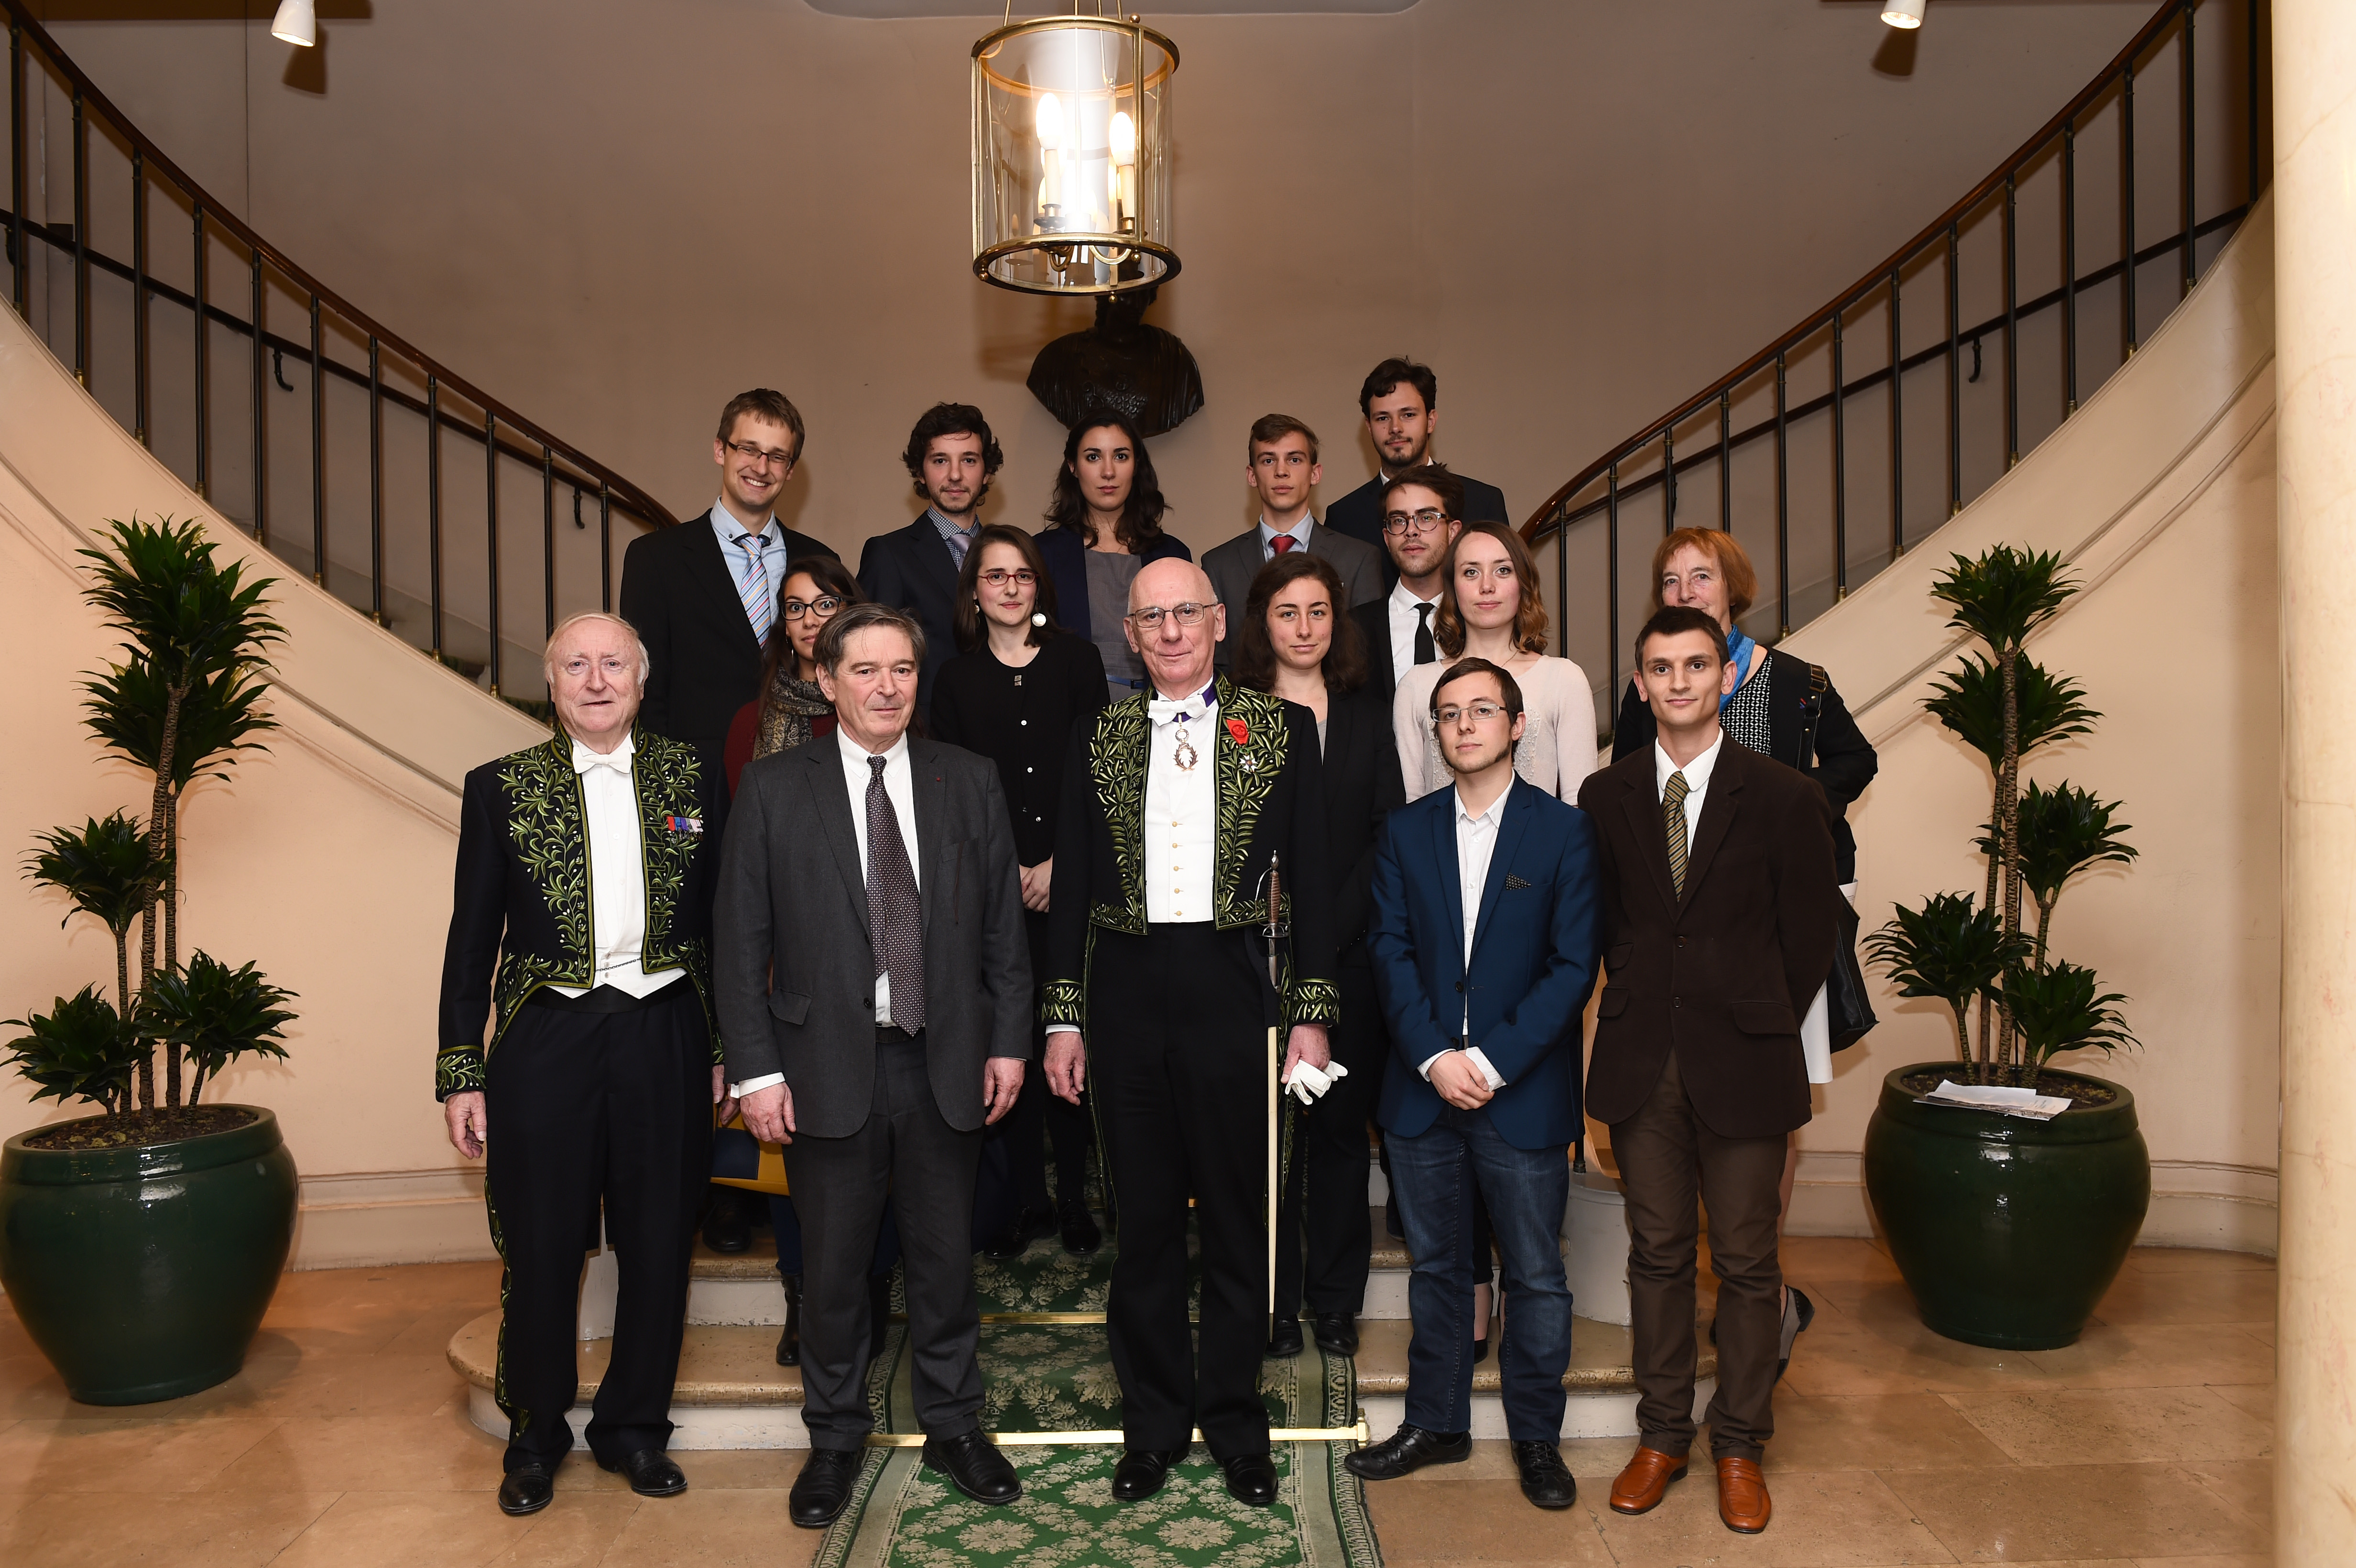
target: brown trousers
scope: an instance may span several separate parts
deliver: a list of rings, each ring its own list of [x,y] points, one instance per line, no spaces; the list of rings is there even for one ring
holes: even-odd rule
[[[1633,1238],[1629,1264],[1634,1370],[1640,1394],[1638,1420],[1643,1445],[1671,1455],[1686,1455],[1697,1433],[1693,1413],[1697,1360],[1696,1288],[1698,1199],[1708,1209],[1712,1266],[1720,1283],[1717,1300],[1718,1390],[1708,1410],[1713,1457],[1759,1458],[1773,1429],[1772,1402],[1782,1323],[1777,1227],[1787,1136],[1729,1139],[1708,1130],[1687,1100],[1672,1051],[1652,1093],[1633,1117],[1612,1125],[1612,1145],[1625,1191]]]

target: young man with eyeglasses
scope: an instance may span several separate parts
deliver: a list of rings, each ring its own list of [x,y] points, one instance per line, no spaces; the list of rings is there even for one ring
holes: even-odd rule
[[[1383,359],[1367,376],[1360,389],[1360,408],[1378,458],[1378,475],[1330,505],[1325,520],[1328,528],[1384,549],[1385,486],[1394,477],[1430,462],[1430,448],[1438,426],[1437,379],[1429,368],[1405,357]],[[1459,475],[1463,492],[1458,516],[1466,521],[1512,522],[1498,487]],[[1384,565],[1386,591],[1391,586],[1399,569],[1393,560]]]
[[[1431,693],[1430,716],[1454,784],[1392,812],[1375,860],[1368,950],[1397,1057],[1377,1105],[1413,1267],[1406,1420],[1388,1439],[1344,1457],[1358,1476],[1381,1480],[1469,1457],[1473,1345],[1470,1257],[1464,1245],[1476,1192],[1486,1200],[1512,1308],[1500,1360],[1503,1401],[1523,1493],[1540,1509],[1570,1508],[1577,1488],[1558,1452],[1573,1312],[1558,1240],[1569,1193],[1569,1147],[1582,1128],[1578,1083],[1581,1017],[1596,974],[1602,897],[1595,829],[1586,813],[1515,777],[1512,754],[1526,723],[1519,685],[1508,671],[1483,658],[1463,658],[1447,668]]]
[[[645,642],[652,667],[645,689],[640,722],[656,732],[693,744],[717,774],[731,721],[744,704],[757,696],[765,646],[776,622],[777,592],[793,561],[814,556],[835,559],[836,551],[815,538],[785,528],[774,514],[775,504],[804,450],[804,420],[793,404],[777,391],[757,388],[730,400],[721,415],[712,451],[721,475],[721,495],[706,512],[634,539],[626,551],[618,609]]]
[[[1002,461],[1002,452],[980,410],[970,405],[943,401],[926,411],[914,426],[901,456],[917,493],[929,503],[924,514],[904,528],[870,538],[863,549],[857,574],[862,592],[872,600],[913,613],[926,633],[926,645],[917,712],[928,709],[938,671],[956,649],[955,624],[958,577],[979,524],[979,509]]]
[[[1778,1222],[1787,1136],[1812,1115],[1798,1020],[1832,966],[1838,930],[1832,809],[1821,785],[1794,769],[1725,739],[1719,706],[1736,684],[1724,629],[1714,615],[1692,606],[1668,606],[1650,617],[1635,642],[1636,680],[1657,725],[1654,743],[1587,777],[1578,798],[1600,827],[1608,978],[1602,992],[1586,1090],[1590,1112],[1606,1125],[1626,1195],[1638,1448],[1612,1487],[1610,1507],[1623,1515],[1647,1512],[1687,1470],[1695,1403],[1697,1206],[1706,1203],[1717,1298],[1718,1389],[1707,1412],[1722,1523],[1740,1534],[1764,1531],[1772,1508],[1759,1464],[1773,1430],[1772,1395],[1783,1349]]]
[[[1075,726],[1065,768],[1049,903],[1048,961],[1042,1008],[1049,1088],[1072,1104],[1092,1083],[1110,1185],[1119,1201],[1119,1243],[1107,1310],[1110,1353],[1123,1399],[1124,1451],[1111,1480],[1115,1500],[1140,1502],[1158,1493],[1197,1426],[1237,1500],[1269,1507],[1278,1492],[1267,1413],[1258,1388],[1271,1307],[1268,1251],[1269,1029],[1288,1029],[1281,1074],[1331,1063],[1327,1028],[1339,1015],[1319,734],[1310,709],[1215,676],[1213,652],[1226,626],[1206,575],[1188,561],[1149,561],[1132,581],[1125,625],[1151,686]],[[1188,1196],[1200,1237],[1199,1349],[1188,1319]],[[1269,948],[1270,898],[1280,931]]]
[[[1382,598],[1352,610],[1369,653],[1369,681],[1387,699],[1411,667],[1437,660],[1432,627],[1446,584],[1451,549],[1463,526],[1464,482],[1440,464],[1424,464],[1403,471],[1382,483],[1382,544],[1396,581]]]
[[[1313,491],[1322,475],[1316,434],[1304,422],[1286,414],[1269,414],[1255,421],[1248,434],[1247,481],[1259,502],[1259,517],[1254,528],[1206,551],[1202,563],[1230,618],[1242,616],[1254,578],[1265,564],[1296,549],[1329,560],[1340,577],[1350,607],[1367,603],[1378,596],[1382,563],[1378,550],[1320,525],[1312,513]],[[1224,668],[1227,653],[1222,647],[1217,660]]]

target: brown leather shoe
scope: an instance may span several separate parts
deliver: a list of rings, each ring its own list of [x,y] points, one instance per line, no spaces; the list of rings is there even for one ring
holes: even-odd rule
[[[1719,1510],[1722,1520],[1730,1531],[1753,1535],[1765,1531],[1772,1514],[1772,1502],[1757,1461],[1728,1456],[1716,1460],[1719,1487]]]
[[[1675,1456],[1640,1445],[1632,1459],[1615,1479],[1610,1490],[1610,1507],[1615,1511],[1633,1516],[1646,1512],[1661,1503],[1668,1486],[1687,1475],[1689,1461],[1683,1456]]]

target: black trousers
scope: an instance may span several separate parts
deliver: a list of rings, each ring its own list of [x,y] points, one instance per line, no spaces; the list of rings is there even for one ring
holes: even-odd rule
[[[1269,1424],[1258,1385],[1267,1326],[1265,979],[1256,971],[1248,936],[1202,924],[1155,925],[1144,938],[1098,931],[1089,976],[1088,1065],[1120,1229],[1108,1310],[1110,1354],[1122,1392],[1124,1440],[1132,1448],[1172,1449],[1184,1445],[1197,1425],[1216,1458],[1269,1451]],[[1188,1321],[1187,1221],[1191,1194],[1200,1243],[1199,1354]]]
[[[804,1266],[802,1339],[804,1417],[814,1448],[858,1449],[874,1424],[865,1396],[870,1267],[888,1194],[893,1201],[905,1265],[916,1413],[925,1433],[946,1437],[977,1429],[982,1392],[977,1360],[979,1317],[972,1267],[974,1191],[983,1133],[956,1131],[941,1116],[930,1085],[923,1035],[912,1040],[877,1045],[872,1112],[859,1131],[842,1138],[798,1135],[782,1151],[802,1230]]]
[[[1008,1156],[1014,1200],[1019,1207],[1037,1211],[1052,1210],[1084,1200],[1087,1162],[1094,1134],[1087,1101],[1077,1107],[1051,1093],[1039,1063],[1043,1058],[1033,1055],[1015,1105],[1000,1123]],[[1056,1169],[1055,1191],[1050,1196],[1046,1179],[1046,1147],[1052,1140]]]
[[[677,979],[644,1009],[599,1015],[525,1005],[491,1053],[486,1068],[487,1189],[494,1235],[505,1266],[496,1394],[511,1424],[505,1467],[557,1464],[573,1445],[567,1413],[575,1402],[578,1296],[586,1250],[596,1247],[602,1202],[605,1237],[618,1256],[619,1290],[609,1367],[596,1392],[586,1435],[591,1451],[607,1463],[666,1445],[673,1427],[668,1416],[680,1357],[696,1218],[709,1177],[712,1133],[712,1045],[691,983]]]
[[[1279,1312],[1359,1313],[1368,1275],[1372,1238],[1368,1201],[1370,1142],[1366,1132],[1390,1052],[1369,969],[1345,965],[1340,970],[1341,1019],[1330,1035],[1333,1056],[1349,1072],[1308,1108],[1294,1104],[1293,1154],[1279,1223],[1277,1298]]]

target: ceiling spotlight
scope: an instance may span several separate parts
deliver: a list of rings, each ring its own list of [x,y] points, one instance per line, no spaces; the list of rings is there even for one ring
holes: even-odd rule
[[[281,0],[270,29],[273,37],[301,47],[314,47],[316,42],[316,24],[314,0]],[[1903,4],[1906,0],[1892,0],[1896,4]]]
[[[1901,29],[1915,29],[1922,26],[1928,0],[1886,0],[1880,18],[1886,25]]]

